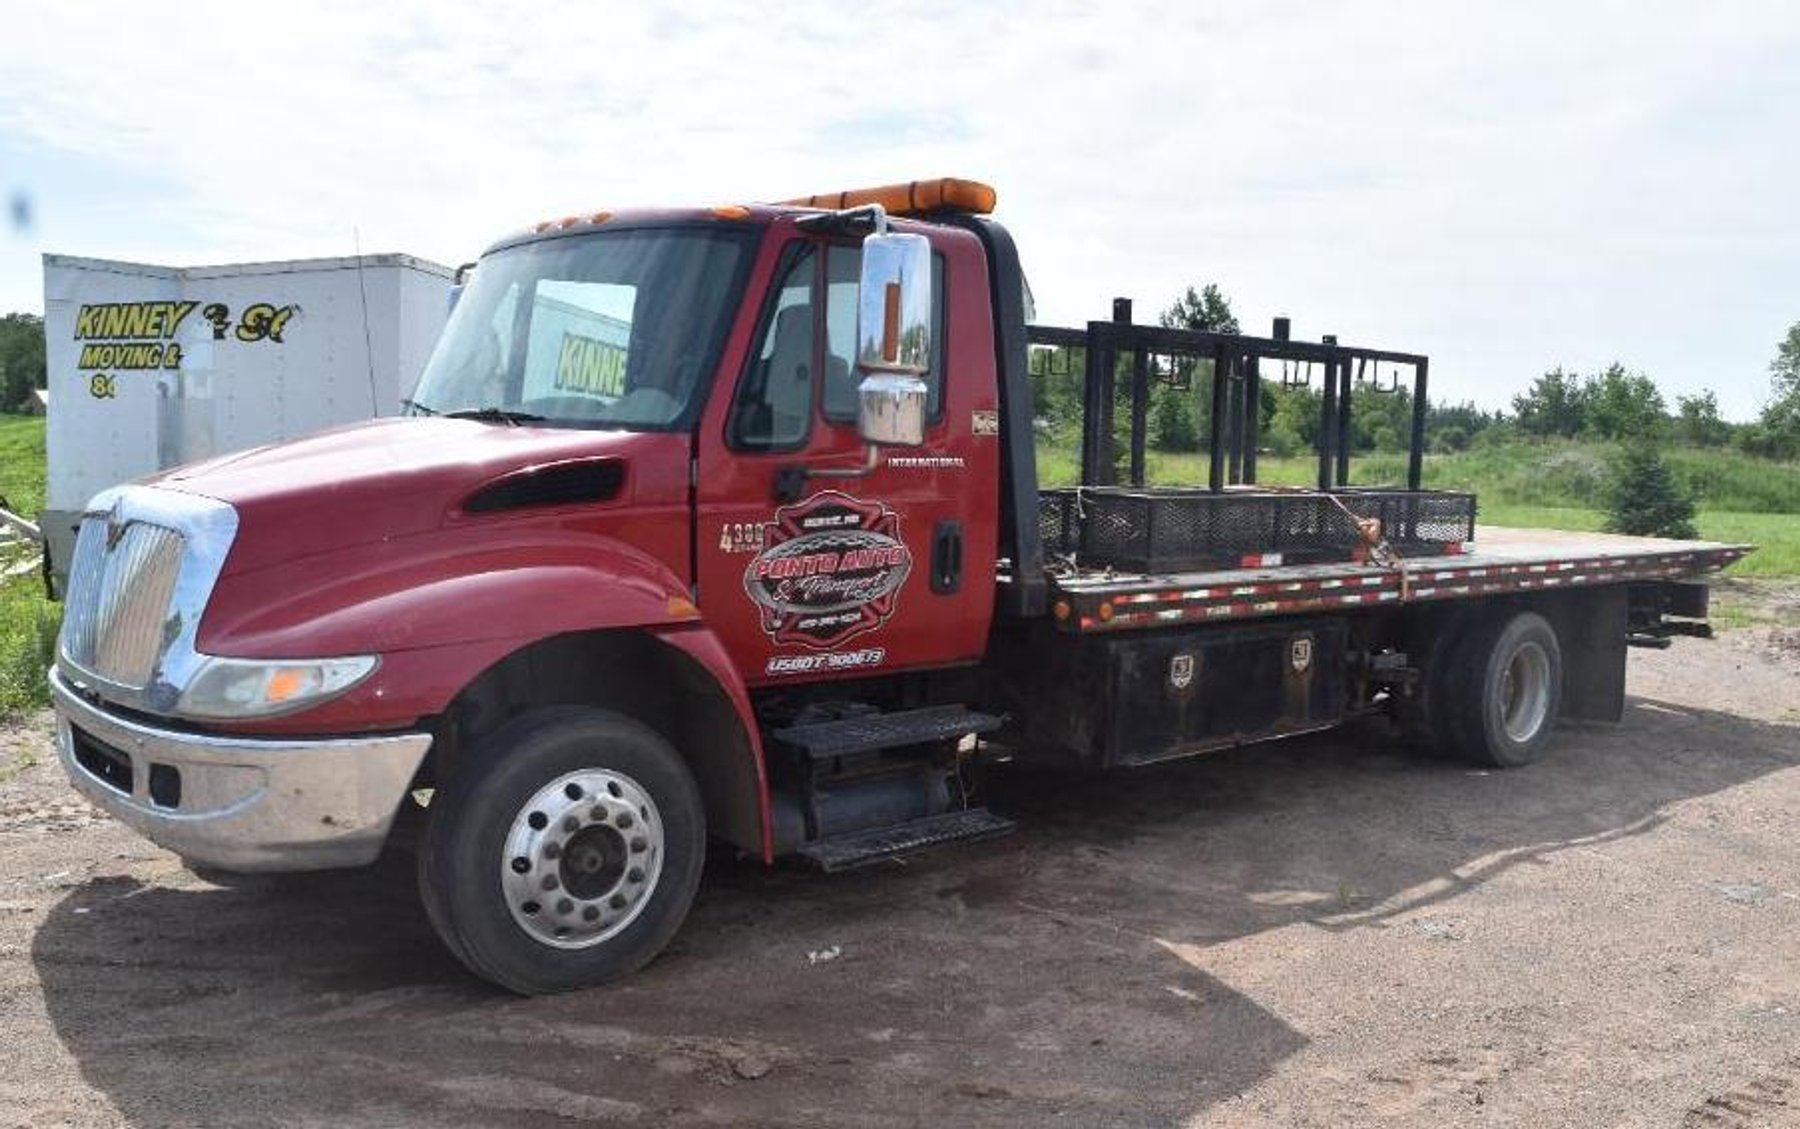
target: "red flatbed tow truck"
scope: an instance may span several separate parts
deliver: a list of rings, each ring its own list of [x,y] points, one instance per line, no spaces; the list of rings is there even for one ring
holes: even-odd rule
[[[1132,324],[1127,302],[1083,328],[1032,326],[1017,253],[984,185],[943,179],[758,206],[593,213],[535,225],[482,256],[403,418],[373,421],[162,473],[97,495],[80,520],[53,683],[62,763],[81,792],[151,839],[215,871],[281,871],[364,865],[415,825],[422,901],[443,942],[476,974],[520,993],[565,990],[621,976],[651,960],[680,926],[697,887],[709,838],[770,862],[789,856],[835,870],[1007,831],[1003,789],[979,772],[989,755],[1082,771],[1140,764],[1384,715],[1400,736],[1491,765],[1523,765],[1545,749],[1558,716],[1618,719],[1628,647],[1706,633],[1706,575],[1743,556],[1746,547],[1475,527],[1474,496],[1421,488],[1426,357],[1323,342],[1198,333]],[[1324,379],[1316,489],[1257,484],[1261,378]],[[1209,481],[1184,489],[1145,486],[1146,409],[1153,380],[1212,397]],[[1410,373],[1414,412],[1407,483],[1354,486],[1347,441],[1352,386],[1398,388]],[[1081,485],[1040,490],[1033,432],[1033,371],[1060,363],[1085,365]]]

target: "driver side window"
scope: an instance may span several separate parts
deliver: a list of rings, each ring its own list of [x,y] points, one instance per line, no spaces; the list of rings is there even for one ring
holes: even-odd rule
[[[731,410],[728,432],[733,447],[757,450],[786,450],[804,446],[810,435],[813,414],[816,326],[814,294],[818,260],[817,250],[808,246],[785,270],[760,333],[759,345],[740,384]]]

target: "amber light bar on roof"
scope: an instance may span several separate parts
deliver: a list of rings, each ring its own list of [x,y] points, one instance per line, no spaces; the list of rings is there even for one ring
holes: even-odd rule
[[[975,181],[952,178],[939,178],[884,186],[821,194],[782,201],[786,205],[832,209],[843,209],[878,204],[891,216],[915,216],[947,211],[981,214],[991,214],[996,204],[996,192],[992,187]]]

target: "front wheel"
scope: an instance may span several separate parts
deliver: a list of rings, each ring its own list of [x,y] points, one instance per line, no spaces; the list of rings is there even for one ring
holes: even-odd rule
[[[420,861],[420,886],[432,923],[452,952],[476,975],[524,995],[557,992],[597,984],[631,973],[652,959],[680,927],[698,886],[704,855],[704,815],[697,786],[681,757],[658,733],[629,718],[601,710],[559,707],[526,714],[484,738],[434,797]]]
[[[1437,744],[1447,752],[1475,762],[1498,767],[1515,767],[1532,762],[1547,744],[1560,709],[1563,679],[1562,660],[1556,631],[1542,615],[1522,611],[1507,618],[1493,620],[1459,640],[1452,648],[1430,707]]]

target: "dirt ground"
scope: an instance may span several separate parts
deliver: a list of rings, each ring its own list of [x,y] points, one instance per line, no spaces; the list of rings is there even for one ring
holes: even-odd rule
[[[60,777],[41,717],[0,737],[0,1125],[539,1125],[591,1122],[630,1125],[1800,1125],[1800,631],[1764,620],[1723,638],[1634,655],[1624,724],[1567,728],[1552,758],[1520,772],[1484,772],[1404,756],[1375,727],[1233,752],[1099,781],[1007,777],[1001,794],[1024,828],[1013,838],[841,877],[713,859],[698,904],[670,953],[625,985],[557,998],[518,1000],[475,983],[439,948],[415,902],[407,860],[361,872],[231,888],[212,886],[86,806]]]

